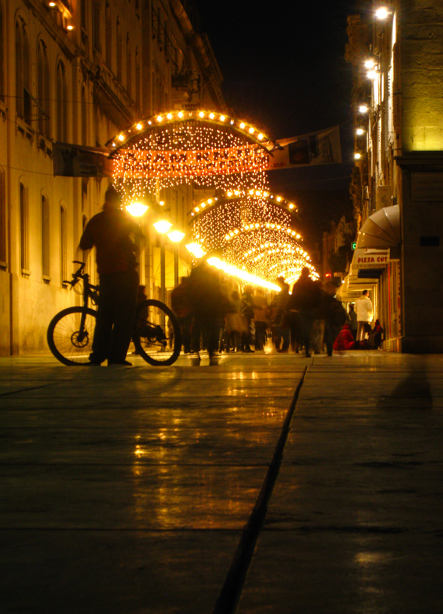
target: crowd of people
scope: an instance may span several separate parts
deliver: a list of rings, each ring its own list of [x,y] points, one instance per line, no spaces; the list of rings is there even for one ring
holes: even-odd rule
[[[373,330],[369,324],[372,319],[372,304],[365,290],[348,314],[335,296],[336,286],[311,280],[309,268],[304,268],[299,279],[294,285],[291,293],[289,286],[281,276],[277,280],[280,290],[269,304],[263,289],[245,285],[241,294],[235,290],[228,295],[219,272],[204,260],[172,291],[172,307],[178,318],[181,327],[183,351],[194,357],[195,364],[200,363],[200,349],[207,349],[211,365],[218,364],[219,354],[233,352],[251,353],[264,350],[266,344],[271,344],[278,353],[303,352],[308,357],[326,350],[329,357],[333,352],[361,348],[377,348],[381,346],[383,330],[377,319]]]

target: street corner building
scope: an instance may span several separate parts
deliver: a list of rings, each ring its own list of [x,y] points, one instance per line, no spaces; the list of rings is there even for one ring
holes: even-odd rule
[[[100,210],[110,179],[93,157],[73,172],[75,147],[94,152],[104,151],[109,140],[139,120],[170,109],[193,109],[203,107],[226,111],[221,89],[222,77],[208,39],[200,30],[198,15],[187,2],[150,0],[0,0],[0,189],[0,355],[47,352],[46,329],[54,313],[80,300],[63,281],[71,279],[76,248],[87,221]],[[140,280],[150,298],[168,298],[181,275],[186,275],[191,265],[190,255],[180,246],[166,245],[142,219],[142,230],[148,241],[139,259]],[[179,185],[163,189],[148,202],[150,209],[163,207],[172,223],[183,227],[194,202],[193,186]],[[62,151],[67,176],[54,176],[55,158]],[[97,281],[94,263],[90,256],[87,267],[93,282]]]
[[[443,25],[443,0],[393,0],[389,2],[367,2],[363,12],[349,16],[346,58],[353,66],[354,81],[353,100],[355,139],[355,165],[351,187],[355,216],[359,230],[352,262],[339,294],[344,302],[351,302],[367,288],[385,331],[385,347],[393,351],[428,353],[443,351],[443,250],[443,49],[441,43],[441,33]]]

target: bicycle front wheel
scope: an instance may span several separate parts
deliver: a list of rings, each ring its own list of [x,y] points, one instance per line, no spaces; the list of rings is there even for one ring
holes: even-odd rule
[[[50,350],[57,359],[64,364],[69,366],[86,365],[90,363],[90,357],[96,322],[96,312],[92,309],[80,307],[70,307],[59,312],[52,320],[49,325],[47,333],[47,339]]]
[[[152,299],[147,299],[138,304],[136,312],[135,329],[133,335],[134,344],[138,352],[146,362],[155,366],[165,366],[173,364],[179,355],[181,346],[181,341],[180,330],[177,318],[167,305],[159,301]]]

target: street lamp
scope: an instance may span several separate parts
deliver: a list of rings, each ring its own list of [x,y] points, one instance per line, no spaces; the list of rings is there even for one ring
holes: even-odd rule
[[[391,13],[386,6],[381,6],[375,10],[375,17],[379,20],[386,20]]]
[[[153,225],[160,234],[164,234],[167,233],[172,226],[172,223],[171,223],[166,220],[160,220],[153,224]]]
[[[126,205],[125,209],[134,217],[140,217],[144,215],[148,209],[149,208],[146,204],[139,202],[134,202],[127,205]]]
[[[196,258],[200,258],[204,256],[206,254],[205,253],[202,247],[197,243],[190,243],[186,245],[186,249]]]
[[[178,243],[184,238],[185,234],[181,231],[177,230],[172,230],[174,231],[169,232],[167,236],[174,243]]]

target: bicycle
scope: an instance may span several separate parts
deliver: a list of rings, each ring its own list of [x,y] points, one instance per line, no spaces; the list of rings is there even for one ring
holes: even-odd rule
[[[72,280],[62,282],[76,291],[82,285],[83,305],[70,307],[63,310],[56,314],[49,324],[47,332],[47,342],[52,353],[59,361],[68,366],[89,365],[96,320],[96,310],[92,309],[88,304],[97,305],[99,300],[99,286],[90,283],[89,274],[84,272],[85,263],[74,260],[74,264],[80,265],[78,269],[72,276]],[[132,340],[137,352],[145,361],[154,366],[165,366],[173,364],[180,354],[181,344],[180,328],[176,317],[169,307],[160,301],[153,299],[143,299],[137,304],[133,335]]]

